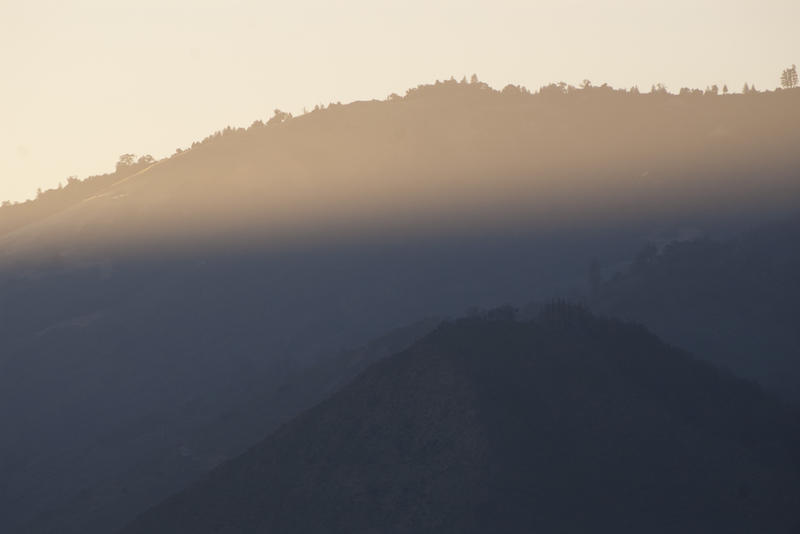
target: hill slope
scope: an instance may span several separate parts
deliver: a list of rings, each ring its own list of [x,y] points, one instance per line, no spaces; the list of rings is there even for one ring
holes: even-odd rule
[[[14,452],[30,427],[21,417],[39,411],[39,406],[4,406],[0,413],[19,433],[10,437],[3,446],[2,468],[5,476],[0,483],[0,494],[5,495],[0,511],[14,533],[64,533],[111,532],[168,495],[185,487],[219,463],[241,453],[286,420],[323,399],[349,381],[370,363],[403,349],[434,328],[437,321],[428,319],[389,332],[361,347],[288,363],[268,374],[263,373],[257,365],[232,362],[241,367],[238,379],[231,379],[231,365],[218,364],[207,372],[229,373],[219,381],[228,385],[195,392],[175,405],[158,408],[149,404],[161,398],[149,381],[156,379],[159,365],[148,375],[117,380],[115,386],[122,384],[134,391],[140,388],[153,400],[123,411],[111,394],[90,383],[84,383],[84,391],[59,392],[61,403],[73,403],[71,419],[39,428],[39,436],[52,436],[56,444],[28,442],[27,457]],[[87,411],[77,403],[101,403],[105,397],[110,405],[103,410],[96,408],[92,414],[99,419],[105,416],[122,420],[109,428],[101,422],[74,421],[74,413]],[[173,379],[172,388],[178,390],[175,396],[180,399],[186,384]],[[99,360],[107,353],[83,354],[84,361]],[[58,435],[70,426],[74,426],[76,436]],[[6,396],[19,399],[14,389],[7,387]],[[33,518],[15,523],[10,521],[26,515]],[[198,373],[197,369],[186,368],[182,374]],[[24,380],[17,388],[23,389],[30,384]],[[92,367],[97,371],[103,368],[96,362]],[[49,401],[44,398],[39,404],[46,407]],[[190,359],[190,365],[203,365]],[[48,445],[56,450],[48,453]]]
[[[643,323],[659,335],[745,377],[750,378],[796,402],[800,402],[800,325],[798,321],[797,305],[800,297],[800,217],[789,220],[765,225],[727,241],[704,239],[669,243],[660,249],[653,245],[643,250],[627,271],[600,285],[593,297],[593,307],[603,313]]]
[[[513,86],[497,92],[484,84],[443,83],[412,89],[402,98],[330,106],[289,120],[284,116],[243,129],[227,129],[165,160],[124,166],[117,172],[47,192],[32,203],[0,208],[0,427],[14,429],[0,441],[0,530],[17,532],[21,522],[45,516],[46,532],[65,528],[53,510],[77,510],[68,523],[82,534],[108,531],[94,522],[102,513],[72,503],[96,503],[94,488],[113,488],[101,493],[104,510],[137,510],[132,485],[154,499],[215,464],[217,453],[182,456],[181,444],[247,397],[275,392],[287,377],[341,348],[357,346],[391,328],[431,315],[453,316],[468,308],[549,296],[561,282],[583,276],[589,257],[620,261],[653,230],[688,225],[711,232],[739,227],[767,213],[774,216],[799,204],[800,90],[725,96],[640,95],[603,87],[582,90],[551,86],[534,95]],[[221,437],[224,451],[239,447]]]
[[[526,221],[548,226],[554,224],[687,218],[707,220],[739,213],[781,210],[797,204],[800,158],[795,149],[800,140],[800,90],[742,95],[708,96],[627,93],[606,87],[581,90],[549,87],[533,95],[513,86],[497,92],[484,84],[444,83],[412,89],[402,98],[330,106],[296,118],[254,123],[248,130],[227,128],[188,150],[130,173],[127,167],[89,187],[79,183],[45,195],[26,209],[43,213],[23,220],[27,225],[3,224],[2,219],[19,217],[20,205],[0,209],[0,228],[17,228],[0,239],[0,265],[26,257],[62,255],[67,259],[94,257],[97,247],[128,253],[163,243],[226,244],[243,232],[277,240],[394,231],[413,232],[463,228],[466,224],[512,224]]]
[[[152,533],[471,532],[504,531],[613,532],[795,532],[800,523],[800,482],[797,416],[756,388],[725,375],[660,341],[640,327],[594,318],[572,309],[553,309],[531,324],[502,320],[472,319],[444,325],[406,351],[370,367],[355,382],[289,424],[239,458],[218,468],[203,482],[167,500],[123,530],[124,534]]]

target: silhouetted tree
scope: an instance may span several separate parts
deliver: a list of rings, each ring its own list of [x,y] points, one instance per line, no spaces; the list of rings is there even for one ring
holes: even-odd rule
[[[280,124],[292,118],[291,113],[284,112],[276,108],[274,111],[274,116],[267,121],[267,125]]]
[[[724,95],[727,95],[729,91],[728,86],[725,84],[723,87],[722,91]]]
[[[119,159],[116,165],[116,169],[119,171],[123,168],[128,167],[134,164],[135,158],[135,154],[129,153],[119,155]]]
[[[798,86],[798,75],[796,65],[793,64],[790,68],[785,69],[782,73],[781,78],[781,87],[788,89],[793,88]]]
[[[651,92],[654,94],[667,94],[668,92],[666,86],[662,83],[657,83],[651,87]]]

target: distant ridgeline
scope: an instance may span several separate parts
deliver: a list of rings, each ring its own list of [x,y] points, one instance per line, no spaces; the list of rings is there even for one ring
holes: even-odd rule
[[[616,274],[602,283],[593,280],[591,307],[600,312],[641,322],[665,338],[745,377],[750,378],[796,402],[800,402],[800,329],[798,325],[797,303],[800,297],[800,216],[778,223],[766,224],[729,241],[717,241],[708,238],[669,243],[661,247],[651,244],[643,248],[625,272]]]
[[[58,188],[43,191],[39,189],[35,199],[22,202],[16,202],[4,201],[0,207],[0,236],[21,227],[56,213],[82,201],[87,200],[109,188],[119,181],[131,176],[146,169],[156,161],[149,155],[142,156],[137,159],[131,154],[123,154],[120,158],[113,173],[91,176],[82,180],[74,176],[68,177],[64,185],[60,184]]]
[[[681,215],[710,216],[722,211],[780,209],[797,200],[800,135],[800,88],[760,92],[747,85],[743,94],[728,94],[714,86],[703,91],[684,88],[676,95],[657,85],[648,93],[593,85],[586,80],[579,89],[563,83],[547,85],[535,93],[512,84],[499,91],[476,79],[451,80],[409,89],[404,97],[393,94],[387,100],[318,106],[297,118],[278,109],[269,121],[255,120],[249,128],[226,128],[161,161],[124,154],[113,173],[80,180],[71,176],[63,187],[42,192],[32,201],[5,204],[0,210],[0,236],[83,203],[86,225],[98,224],[117,239],[132,233],[157,235],[196,228],[269,227],[271,232],[318,232],[332,224],[350,228],[366,218],[385,225],[460,224],[466,219],[530,218],[542,224],[565,220],[610,219]],[[100,215],[98,205],[110,203],[137,207]]]

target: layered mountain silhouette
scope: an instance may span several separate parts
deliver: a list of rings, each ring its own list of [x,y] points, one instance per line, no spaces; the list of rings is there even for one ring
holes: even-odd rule
[[[504,311],[445,324],[407,350],[373,365],[342,391],[297,418],[240,457],[214,470],[204,481],[168,499],[124,529],[123,534],[182,533],[440,532],[795,532],[800,525],[800,453],[797,414],[758,389],[659,341],[642,327],[594,317],[577,307],[554,303],[535,322],[517,323]]]
[[[22,531],[62,532],[109,531],[150,506],[154,502],[187,485],[216,465],[241,453],[285,421],[322,400],[350,381],[372,363],[405,348],[434,328],[438,322],[433,319],[428,319],[392,331],[356,349],[343,351],[311,363],[305,368],[288,373],[277,386],[265,382],[263,389],[241,392],[235,405],[226,398],[226,407],[221,410],[216,394],[197,400],[192,408],[195,414],[184,413],[179,420],[169,422],[177,426],[175,437],[155,450],[149,450],[138,463],[127,471],[110,471],[110,475],[50,512],[39,517],[22,527]],[[130,437],[141,443],[132,429]]]
[[[660,244],[652,243],[641,251],[623,274],[618,274],[598,286],[593,297],[593,307],[605,313],[642,322],[663,337],[743,376],[753,379],[795,402],[800,402],[800,329],[797,322],[797,303],[800,299],[800,217],[765,225],[728,240],[696,239]]]
[[[727,96],[639,94],[602,87],[549,86],[534,94],[513,85],[497,92],[484,84],[450,81],[414,88],[401,98],[330,106],[293,118],[280,112],[247,128],[227,128],[162,161],[121,159],[116,171],[46,191],[30,202],[0,208],[0,427],[14,429],[0,440],[0,530],[13,532],[106,533],[252,443],[303,404],[275,402],[270,413],[242,408],[274,397],[288,383],[336,363],[335,354],[426,316],[459,316],[466,308],[549,297],[576,279],[583,282],[588,259],[599,256],[610,265],[622,262],[654,232],[669,236],[685,225],[715,236],[796,210],[799,197],[800,90]],[[329,389],[309,385],[308,396],[292,397],[309,403]]]
[[[20,474],[7,465],[9,476],[4,482],[4,493],[14,496],[15,484],[52,484],[52,474],[77,477],[82,490],[74,494],[60,487],[49,489],[65,493],[48,511],[15,528],[14,532],[108,532],[162,498],[183,487],[226,459],[236,456],[288,419],[318,402],[348,382],[371,363],[405,348],[435,327],[437,320],[427,319],[387,333],[358,348],[320,356],[301,365],[289,366],[276,376],[266,376],[250,368],[254,375],[250,380],[241,379],[227,390],[213,390],[195,397],[177,413],[147,414],[108,435],[101,435],[90,449],[62,447],[62,459],[39,458],[45,464]],[[116,451],[116,458],[107,458]]]

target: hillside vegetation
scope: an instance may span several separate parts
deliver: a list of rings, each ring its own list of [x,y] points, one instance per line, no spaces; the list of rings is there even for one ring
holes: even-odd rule
[[[498,92],[485,84],[450,81],[413,88],[403,97],[318,108],[297,118],[278,111],[268,122],[255,121],[249,128],[227,128],[165,160],[142,166],[129,159],[114,174],[68,184],[64,189],[44,192],[38,200],[0,209],[0,261],[21,255],[66,255],[98,242],[115,250],[167,241],[213,243],[255,233],[282,240],[313,236],[379,234],[457,231],[469,226],[534,224],[541,228],[561,225],[615,223],[676,218],[711,219],[724,215],[781,210],[796,205],[800,162],[800,89],[730,95],[655,92],[643,94],[603,86],[578,89],[563,85],[547,86],[535,94],[511,85]]]
[[[640,327],[594,318],[579,309],[555,306],[532,323],[517,323],[503,313],[446,324],[408,349],[369,368],[349,386],[291,422],[240,457],[214,470],[204,481],[171,498],[134,521],[123,534],[379,532],[407,533],[570,532],[795,532],[800,520],[796,504],[800,494],[797,415],[759,390],[666,345]]]
[[[597,286],[591,300],[595,309],[612,315],[642,322],[659,334],[742,376],[750,378],[796,402],[800,402],[800,327],[796,303],[800,298],[800,217],[790,220],[764,225],[729,240],[697,239],[668,243],[660,247],[652,243],[641,250],[628,269]]]
[[[577,279],[584,285],[586,267],[593,256],[611,265],[624,261],[654,233],[669,237],[685,226],[706,234],[728,233],[796,209],[800,184],[800,90],[738,95],[639,93],[602,87],[549,86],[534,94],[512,86],[497,92],[484,84],[449,81],[420,87],[386,100],[327,106],[295,118],[281,112],[246,129],[227,128],[160,162],[124,155],[114,173],[69,183],[30,202],[0,208],[0,428],[14,428],[0,444],[0,530],[89,534],[107,532],[202,474],[261,430],[328,390],[308,382],[309,394],[280,396],[290,376],[299,389],[306,370],[336,367],[334,355],[423,317],[460,315],[469,307],[550,297]],[[235,426],[248,431],[216,434],[211,446],[198,437],[234,411]],[[285,399],[268,412],[242,410],[248,399]],[[736,323],[737,334],[757,335]],[[715,361],[725,363],[722,353],[709,351]]]

